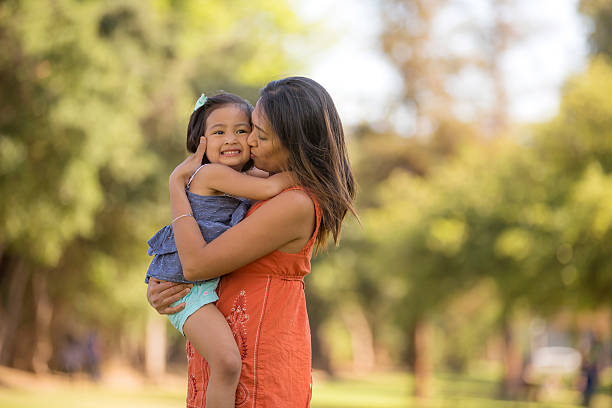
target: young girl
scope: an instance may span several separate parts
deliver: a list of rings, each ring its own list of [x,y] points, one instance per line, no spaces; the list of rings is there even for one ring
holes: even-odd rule
[[[149,255],[155,255],[147,272],[146,283],[150,279],[189,283],[183,275],[171,224],[181,222],[181,218],[194,217],[207,243],[244,218],[250,203],[239,196],[261,201],[272,197],[291,185],[291,176],[286,173],[280,173],[267,178],[256,177],[243,173],[252,167],[247,137],[251,131],[251,114],[254,108],[248,102],[236,95],[222,93],[209,98],[202,95],[198,100],[188,126],[187,139],[187,149],[193,153],[199,145],[201,135],[206,137],[206,153],[202,165],[193,174],[186,187],[186,191],[193,213],[180,215],[154,235],[149,241]],[[211,366],[211,382],[207,396],[207,405],[213,407],[233,407],[242,364],[241,357],[231,331],[225,319],[213,303],[218,299],[216,289],[219,278],[195,282],[190,292],[172,305],[185,304],[185,309],[168,316],[171,322],[196,348]]]

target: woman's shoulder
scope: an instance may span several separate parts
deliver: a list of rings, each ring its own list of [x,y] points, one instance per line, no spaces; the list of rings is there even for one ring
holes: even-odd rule
[[[286,216],[303,218],[315,214],[316,203],[316,198],[307,192],[306,189],[300,186],[294,186],[286,189],[276,196],[264,201],[261,201],[254,205],[253,211],[264,205],[269,208],[273,208],[273,207]]]
[[[297,207],[303,210],[307,210],[311,212],[315,209],[316,203],[316,198],[303,187],[301,186],[293,186],[295,187],[290,187],[282,191],[279,196],[283,195],[293,202]]]
[[[284,190],[276,196],[265,201],[258,202],[253,210],[253,217],[257,217],[260,221],[260,227],[265,225],[267,230],[282,230],[286,234],[290,235],[292,238],[276,249],[285,253],[300,253],[316,233],[320,221],[318,208],[314,197],[309,194],[303,187],[293,187]]]

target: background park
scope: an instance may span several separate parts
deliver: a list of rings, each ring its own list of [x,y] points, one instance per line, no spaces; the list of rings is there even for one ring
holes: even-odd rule
[[[306,285],[313,345],[313,407],[535,407],[612,406],[612,21],[612,0],[362,0],[333,2],[285,0],[26,1],[0,0],[0,407],[183,407],[186,391],[184,339],[145,302],[146,240],[169,219],[167,175],[185,157],[184,136],[194,101],[201,92],[230,91],[255,102],[260,88],[271,80],[300,73],[319,81],[331,92],[343,118],[359,187],[358,203],[361,225],[351,218],[345,226],[340,247],[318,253]],[[560,9],[568,10],[582,29],[570,34],[585,50],[567,50],[570,68],[562,69],[552,56],[571,30],[560,22]],[[548,85],[549,109],[541,108],[542,84]]]

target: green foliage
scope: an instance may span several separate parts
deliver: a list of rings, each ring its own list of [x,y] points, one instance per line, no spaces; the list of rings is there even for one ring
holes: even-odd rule
[[[304,35],[304,27],[285,2],[262,0],[233,2],[230,8],[224,1],[89,1],[61,0],[42,5],[35,2],[3,2],[0,8],[0,95],[0,260],[21,259],[29,269],[42,271],[49,281],[49,289],[57,313],[64,311],[76,321],[109,330],[109,338],[129,327],[139,327],[133,319],[145,316],[144,275],[149,259],[146,253],[146,240],[168,220],[167,176],[184,155],[185,129],[195,98],[202,90],[211,93],[223,89],[255,100],[259,86],[287,72],[292,63],[285,49],[285,37]],[[11,270],[1,269],[0,276],[4,283],[11,282]]]
[[[470,330],[489,336],[495,333],[495,326],[505,321],[517,307],[541,315],[550,315],[569,307],[575,310],[590,310],[611,305],[612,281],[610,252],[606,248],[612,237],[612,212],[610,208],[612,183],[612,66],[606,57],[596,57],[585,72],[570,79],[565,86],[559,115],[548,123],[523,129],[524,138],[485,140],[462,135],[466,128],[456,127],[457,139],[451,154],[442,158],[429,144],[377,135],[361,135],[358,139],[358,171],[366,175],[361,194],[363,229],[347,228],[341,250],[321,261],[324,278],[313,277],[313,283],[319,290],[340,295],[340,301],[366,293],[359,301],[367,312],[378,341],[398,344],[385,338],[388,331],[407,337],[419,319],[433,320],[443,333],[456,333],[462,329],[451,322],[453,312],[468,314],[469,302],[459,301],[483,286],[490,288],[482,294],[490,299],[470,321],[463,320]],[[473,341],[467,335],[453,342],[455,359],[467,360]],[[335,287],[322,281],[332,281],[330,274],[336,276]],[[421,163],[430,163],[421,171],[415,171]]]

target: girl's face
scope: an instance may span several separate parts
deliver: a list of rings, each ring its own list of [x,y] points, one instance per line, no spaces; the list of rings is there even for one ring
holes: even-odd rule
[[[207,139],[206,151],[206,155],[211,163],[222,163],[240,172],[250,157],[250,149],[246,139],[251,132],[251,127],[249,118],[239,106],[233,105],[227,105],[216,109],[207,117],[205,135]]]
[[[282,146],[279,138],[273,130],[263,109],[258,101],[252,116],[253,129],[248,138],[248,143],[251,148],[251,158],[253,159],[255,167],[272,173],[276,173],[287,169],[289,154],[288,150]]]

